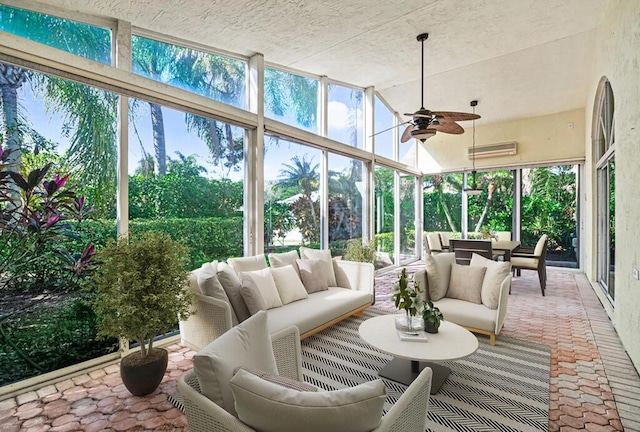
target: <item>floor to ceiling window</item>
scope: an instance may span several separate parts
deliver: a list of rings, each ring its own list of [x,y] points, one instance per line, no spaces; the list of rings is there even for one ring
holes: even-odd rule
[[[341,255],[345,249],[347,241],[353,239],[362,239],[363,227],[367,220],[363,200],[366,193],[366,185],[364,181],[366,177],[366,167],[363,161],[329,153],[328,207],[329,247],[334,255]]]
[[[614,99],[613,91],[610,82],[604,77],[600,84],[596,101],[596,113],[593,136],[595,149],[597,177],[597,278],[599,283],[612,302],[615,298],[615,132]]]
[[[264,201],[265,253],[286,251],[301,246],[319,247],[320,243],[320,169],[321,151],[310,147],[294,143],[268,135],[265,139],[265,155],[264,159],[265,173]]]
[[[484,235],[489,231],[512,231],[513,172],[505,170],[498,170],[500,171],[478,172],[476,176],[478,187],[482,189],[482,193],[478,195],[468,195],[468,235],[470,238]]]
[[[2,176],[0,206],[3,222],[0,229],[0,386],[39,375],[96,358],[113,351],[118,341],[111,339],[96,342],[96,318],[90,305],[93,294],[85,289],[91,267],[77,266],[87,243],[99,247],[116,236],[115,208],[117,151],[116,138],[116,94],[0,62],[0,75],[4,83],[12,79],[13,85],[3,88],[0,127],[2,143],[2,171],[11,170],[23,174],[24,182]],[[11,219],[29,217],[30,225],[12,224]]]
[[[394,187],[395,179],[395,172],[393,169],[384,167],[379,165],[375,167],[374,194],[374,236],[378,253],[378,258],[376,264],[377,267],[386,267],[394,264],[395,260],[395,244],[394,240],[395,220],[395,191]]]
[[[400,263],[403,264],[414,260],[418,257],[418,252],[415,247],[416,241],[416,193],[417,177],[404,174],[400,174],[400,185],[399,215],[400,219],[399,224],[399,239]]]
[[[394,123],[394,117],[393,113],[385,103],[376,95],[374,101],[375,120],[374,129],[374,133],[375,153],[380,156],[390,159],[394,159],[394,137],[397,133],[395,129],[393,129]]]

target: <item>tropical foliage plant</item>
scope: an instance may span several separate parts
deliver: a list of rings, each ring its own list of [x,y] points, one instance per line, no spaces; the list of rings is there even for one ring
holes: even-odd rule
[[[432,323],[435,328],[438,329],[442,320],[445,318],[439,308],[434,305],[432,301],[426,302],[422,311],[422,316],[425,323]]]
[[[404,310],[408,316],[413,317],[417,315],[421,307],[422,303],[421,294],[422,290],[418,282],[410,280],[405,267],[403,267],[399,276],[397,282],[394,286],[394,290],[392,297],[396,308],[400,310]]]

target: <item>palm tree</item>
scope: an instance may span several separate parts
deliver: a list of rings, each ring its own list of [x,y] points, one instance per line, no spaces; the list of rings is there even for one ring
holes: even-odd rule
[[[302,193],[309,204],[312,222],[312,226],[317,226],[317,218],[312,198],[312,193],[317,187],[319,182],[318,163],[312,165],[313,157],[307,161],[306,154],[301,157],[295,156],[291,159],[292,164],[284,164],[279,174],[279,180],[276,184],[277,187],[284,189],[292,189],[298,193]]]
[[[313,79],[270,68],[265,68],[265,80],[264,85],[265,89],[264,100],[265,108],[269,108],[275,115],[283,116],[291,110],[297,122],[303,126],[310,129],[315,129],[317,122],[318,92],[318,81]]]

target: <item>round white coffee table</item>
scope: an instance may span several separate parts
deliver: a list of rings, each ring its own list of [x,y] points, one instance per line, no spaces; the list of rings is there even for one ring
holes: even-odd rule
[[[474,353],[478,347],[478,340],[472,333],[460,326],[447,321],[442,321],[437,334],[427,334],[428,341],[401,341],[395,326],[395,315],[382,315],[364,321],[359,328],[360,337],[369,344],[383,352],[393,355],[395,357],[379,372],[380,376],[408,385],[416,378],[422,369],[427,366],[432,367],[433,373],[431,393],[435,394],[446,380],[451,370],[444,366],[430,362],[461,359]]]

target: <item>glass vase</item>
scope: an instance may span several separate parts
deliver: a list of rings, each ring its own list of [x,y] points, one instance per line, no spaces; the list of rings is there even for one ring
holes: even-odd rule
[[[406,310],[404,313],[396,315],[395,320],[395,325],[397,329],[404,332],[413,333],[420,331],[422,329],[423,323],[422,319],[418,317],[412,316]]]

